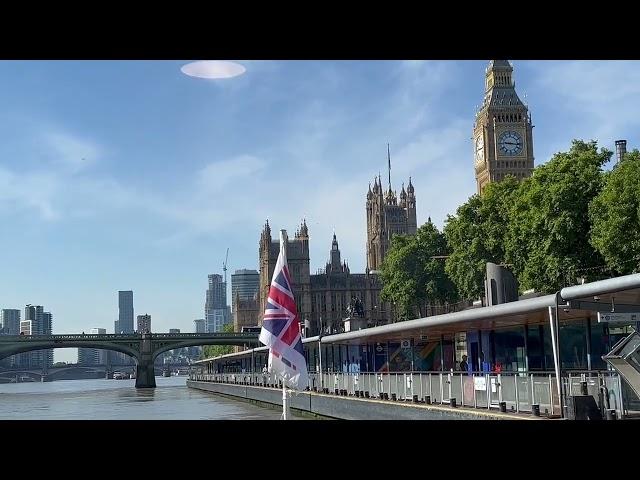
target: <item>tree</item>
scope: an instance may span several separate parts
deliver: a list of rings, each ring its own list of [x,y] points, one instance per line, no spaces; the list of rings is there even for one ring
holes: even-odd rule
[[[612,152],[602,148],[598,153],[596,142],[573,141],[570,151],[555,154],[549,162],[536,168],[533,176],[522,181],[509,208],[509,224],[505,246],[505,260],[512,265],[522,287],[550,293],[576,281],[579,271],[602,264],[603,259],[589,242],[590,225],[588,212],[590,202],[601,191],[603,184],[602,166],[610,159]]]
[[[445,225],[444,232],[450,252],[445,268],[446,272],[456,285],[458,291],[463,298],[474,299],[484,295],[484,279],[487,261],[499,264],[504,262],[505,254],[504,249],[506,232],[509,221],[509,209],[519,185],[515,177],[507,176],[502,182],[488,184],[482,196],[474,195],[456,210],[456,216],[448,216]]]
[[[203,354],[204,358],[208,358],[215,357],[231,353],[233,352],[233,346],[229,345],[209,345],[203,347]],[[233,333],[234,327],[232,323],[230,323],[223,326],[222,333]]]
[[[628,274],[638,272],[640,268],[640,153],[637,149],[624,156],[623,160],[605,175],[605,185],[602,190],[593,200],[589,208],[589,216],[591,223],[590,243],[602,256],[606,264],[611,271],[620,274]]]
[[[426,315],[428,305],[453,301],[456,299],[455,287],[444,271],[444,262],[442,258],[432,258],[446,256],[448,252],[445,237],[438,230],[430,220],[418,229],[415,236],[401,235],[392,236],[391,246],[384,259],[381,270],[381,277],[383,282],[382,299],[394,303],[400,319],[405,320],[416,315],[422,316]]]

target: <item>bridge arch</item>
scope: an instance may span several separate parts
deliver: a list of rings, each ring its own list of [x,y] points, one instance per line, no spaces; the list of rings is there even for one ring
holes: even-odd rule
[[[136,388],[152,388],[156,386],[155,379],[154,362],[158,355],[169,350],[194,346],[213,345],[252,345],[258,343],[258,334],[242,332],[240,333],[168,334],[162,333],[150,334],[79,334],[12,336],[0,336],[0,359],[13,355],[32,351],[62,348],[92,348],[120,352],[132,357],[136,364]]]
[[[89,348],[114,351],[126,354],[134,358],[137,362],[140,354],[139,350],[129,346],[111,343],[92,341],[81,342],[75,341],[71,342],[57,341],[52,342],[41,342],[21,345],[3,346],[0,347],[0,360],[15,355],[22,353],[27,353],[33,351],[54,349],[63,348]]]

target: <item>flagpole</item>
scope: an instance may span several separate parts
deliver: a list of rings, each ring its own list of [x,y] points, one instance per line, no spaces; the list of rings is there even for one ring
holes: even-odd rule
[[[283,387],[282,394],[283,411],[282,418],[284,420],[289,420],[289,413],[288,396],[286,386],[286,379],[283,375],[282,379],[282,383]]]
[[[286,376],[282,374],[282,403],[283,407],[282,420],[289,420],[289,414],[288,395],[286,387]],[[280,229],[280,248],[282,253],[284,257],[284,262],[286,266],[287,263],[287,245],[288,241],[286,229]]]

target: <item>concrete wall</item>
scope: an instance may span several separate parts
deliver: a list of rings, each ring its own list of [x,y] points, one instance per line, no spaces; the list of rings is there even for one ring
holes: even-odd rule
[[[343,397],[307,392],[300,392],[291,395],[291,408],[317,415],[339,419],[358,420],[458,420],[539,419],[528,415],[504,414],[482,410],[463,408],[453,408],[441,406],[363,399],[352,397]],[[203,382],[187,380],[187,387],[208,391],[275,405],[282,405],[282,390],[270,388]]]

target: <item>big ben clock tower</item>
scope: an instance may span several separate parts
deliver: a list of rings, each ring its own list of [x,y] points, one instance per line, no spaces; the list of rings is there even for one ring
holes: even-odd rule
[[[522,103],[515,90],[515,85],[512,79],[513,68],[507,60],[492,60],[486,70],[485,93],[482,105],[476,116],[473,132],[474,159],[478,193],[481,194],[488,183],[502,180],[506,175],[512,175],[519,180],[531,175],[534,164],[531,118],[527,106]]]

